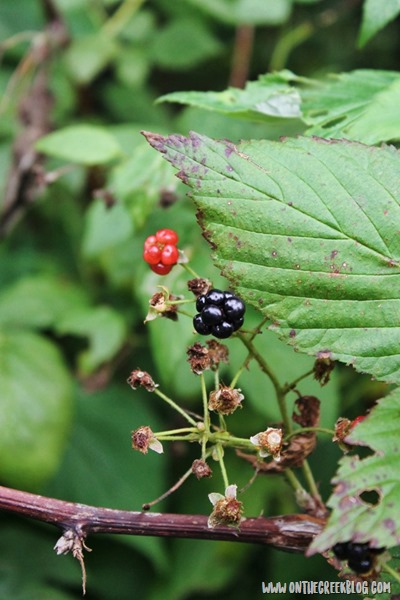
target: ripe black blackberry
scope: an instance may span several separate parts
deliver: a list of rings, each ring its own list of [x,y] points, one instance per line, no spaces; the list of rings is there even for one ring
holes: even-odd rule
[[[196,302],[196,308],[198,312],[193,319],[193,325],[196,331],[202,335],[207,335],[211,334],[218,338],[223,339],[230,337],[234,331],[238,330],[243,324],[246,307],[243,301],[231,292],[226,292],[216,289],[212,289],[206,294],[199,296]]]

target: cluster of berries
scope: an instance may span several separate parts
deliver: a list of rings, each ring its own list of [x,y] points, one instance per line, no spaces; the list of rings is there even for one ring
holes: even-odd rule
[[[193,319],[193,325],[195,330],[202,335],[207,335],[211,334],[220,339],[224,339],[230,337],[234,331],[238,330],[242,326],[244,321],[245,305],[242,300],[230,292],[224,292],[216,289],[212,289],[207,293],[199,296],[196,302],[196,308],[198,312]]]
[[[168,229],[161,229],[156,234],[150,236],[145,240],[143,258],[149,264],[151,269],[156,273],[160,275],[164,275],[168,274],[179,259],[179,252],[176,246],[179,237],[175,231]]]
[[[344,542],[335,544],[332,549],[336,557],[340,560],[347,560],[349,568],[359,574],[365,574],[371,571],[375,562],[375,555],[382,553],[385,548],[370,548],[368,543],[362,543]]]

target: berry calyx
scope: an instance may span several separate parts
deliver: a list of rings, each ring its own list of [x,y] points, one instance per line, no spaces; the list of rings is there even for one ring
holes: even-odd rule
[[[149,264],[151,269],[156,273],[160,275],[165,275],[169,273],[174,265],[178,262],[179,256],[179,251],[176,246],[179,237],[175,231],[168,229],[162,229],[147,238],[144,243],[143,259]]]
[[[234,331],[238,330],[243,324],[246,307],[243,301],[231,292],[226,292],[216,289],[209,290],[209,292],[198,297],[196,303],[196,308],[198,312],[193,320],[193,325],[195,330],[202,335],[208,335],[211,333],[216,337],[222,339],[230,337]]]

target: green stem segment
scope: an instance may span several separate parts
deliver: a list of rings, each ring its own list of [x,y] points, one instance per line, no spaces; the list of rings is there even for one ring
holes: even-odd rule
[[[174,409],[182,415],[189,423],[195,427],[197,427],[197,424],[195,420],[191,417],[178,405],[171,399],[159,390],[155,388],[154,393],[162,399]]]

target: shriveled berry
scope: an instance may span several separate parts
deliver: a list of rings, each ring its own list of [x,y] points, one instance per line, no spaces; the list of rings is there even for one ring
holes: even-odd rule
[[[155,236],[158,243],[163,244],[170,244],[175,245],[178,241],[178,237],[177,233],[173,230],[169,229],[163,229],[158,231],[157,230],[156,236]]]
[[[215,325],[220,323],[224,320],[224,315],[220,307],[213,305],[206,305],[204,309],[202,310],[201,315],[203,321],[208,325]]]
[[[151,270],[160,275],[166,275],[171,271],[172,267],[172,265],[165,265],[161,263],[159,263],[155,265],[150,264],[150,266]]]
[[[201,314],[197,314],[193,319],[193,325],[196,332],[202,335],[208,335],[212,332],[210,326],[204,323]]]
[[[202,310],[206,305],[206,296],[204,295],[202,295],[198,297],[196,303],[196,308],[200,313]]]
[[[245,305],[243,301],[236,297],[231,297],[226,300],[224,306],[224,311],[227,317],[231,320],[236,320],[243,316],[245,312]]]
[[[225,300],[225,293],[217,289],[212,289],[207,293],[205,297],[206,301],[207,304],[211,304],[216,305],[218,306],[223,304]]]
[[[350,569],[359,574],[364,574],[368,573],[372,569],[374,562],[372,556],[367,556],[358,560],[354,559],[348,559],[348,565]]]
[[[174,265],[177,263],[179,256],[179,252],[175,245],[170,244],[166,244],[168,245],[165,245],[161,253],[161,262],[165,265]]]
[[[146,262],[151,265],[155,265],[159,263],[161,259],[161,254],[162,256],[161,249],[157,246],[153,245],[152,247],[151,245],[144,249],[143,257]]]
[[[234,331],[233,326],[230,322],[226,321],[223,321],[222,323],[214,325],[211,330],[212,334],[216,337],[220,339],[225,339],[231,336],[233,332]]]

